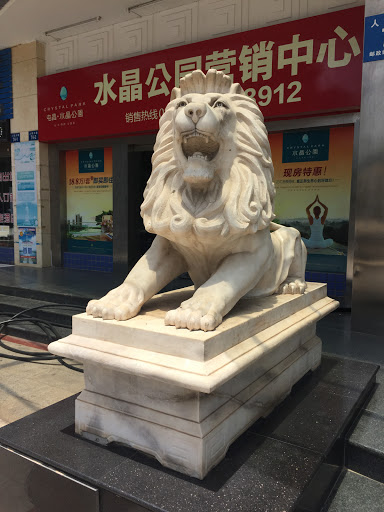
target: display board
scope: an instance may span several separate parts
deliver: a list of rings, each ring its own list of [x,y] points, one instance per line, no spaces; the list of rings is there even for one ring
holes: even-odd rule
[[[36,149],[34,140],[26,142],[19,142],[14,144],[14,154],[16,185],[16,196],[17,220],[18,226],[34,227],[38,225],[37,200],[36,177]]]
[[[20,263],[27,264],[37,264],[36,234],[36,228],[28,227],[19,228],[19,253]]]
[[[273,161],[275,170],[276,199],[275,204],[276,222],[297,228],[301,233],[308,252],[307,269],[325,272],[345,272],[347,259],[351,185],[354,126],[349,126],[335,127],[274,133],[269,134]]]
[[[66,151],[65,159],[66,165],[66,191],[67,213],[67,228],[66,251],[75,252],[95,254],[112,254],[113,228],[113,185],[112,148],[93,148],[86,150],[76,150]]]

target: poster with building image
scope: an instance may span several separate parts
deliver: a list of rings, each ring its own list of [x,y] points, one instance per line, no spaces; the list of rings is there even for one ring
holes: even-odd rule
[[[112,160],[112,148],[93,148],[86,150],[78,150],[66,151],[65,159],[66,167],[67,235],[67,250],[71,252],[80,252],[94,254],[112,254],[113,228],[113,183]]]
[[[281,224],[294,227],[300,231],[308,252],[307,269],[334,272],[345,272],[347,259],[353,148],[354,129],[352,125],[317,129],[272,133],[269,136],[275,172],[276,197],[275,204],[276,221]]]

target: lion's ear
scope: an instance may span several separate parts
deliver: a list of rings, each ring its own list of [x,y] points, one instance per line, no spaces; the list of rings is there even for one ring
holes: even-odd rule
[[[172,89],[170,101],[174,100],[174,99],[182,97],[181,96],[181,89],[176,87],[175,87]]]
[[[240,84],[238,83],[233,83],[230,88],[229,94],[240,94],[245,95],[244,91]]]

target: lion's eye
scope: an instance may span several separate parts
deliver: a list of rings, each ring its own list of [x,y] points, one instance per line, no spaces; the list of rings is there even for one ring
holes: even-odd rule
[[[181,101],[177,104],[176,108],[178,108],[183,107],[187,105],[187,102],[185,101]]]
[[[228,108],[226,104],[225,103],[221,101],[217,101],[214,105],[213,108],[221,107],[224,108]]]

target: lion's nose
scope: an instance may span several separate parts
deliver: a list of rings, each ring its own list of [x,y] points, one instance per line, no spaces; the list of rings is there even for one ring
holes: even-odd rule
[[[206,113],[207,109],[205,104],[203,103],[189,103],[185,108],[185,114],[192,119],[192,121],[196,124],[202,116],[203,117]]]

